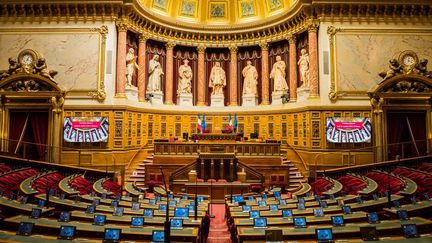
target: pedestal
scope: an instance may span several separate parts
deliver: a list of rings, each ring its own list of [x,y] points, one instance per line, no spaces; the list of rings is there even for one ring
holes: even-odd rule
[[[132,100],[137,100],[138,98],[138,88],[134,86],[126,86],[125,91],[125,92],[127,99]]]
[[[150,102],[155,105],[162,105],[163,103],[163,95],[162,91],[157,91],[150,93],[153,97],[150,97]]]
[[[211,98],[211,107],[224,107],[224,95],[222,94],[218,95],[212,95]]]
[[[188,174],[188,181],[191,182],[195,182],[197,178],[197,172],[195,170],[191,170]]]
[[[237,173],[237,180],[241,182],[245,182],[246,180],[246,172],[242,171],[238,172]]]
[[[273,92],[272,95],[272,105],[279,105],[283,104],[282,99],[281,97],[286,94],[282,91],[276,91],[278,92]]]
[[[302,101],[307,100],[310,94],[310,89],[306,87],[302,87],[304,86],[297,88],[297,101]]]
[[[242,100],[243,98],[242,106],[249,107],[253,107],[258,105],[258,98],[257,96],[253,94],[248,94],[250,95],[243,95],[243,96]]]
[[[177,105],[184,106],[193,106],[193,98],[192,94],[186,93],[181,93],[181,94],[177,96]]]

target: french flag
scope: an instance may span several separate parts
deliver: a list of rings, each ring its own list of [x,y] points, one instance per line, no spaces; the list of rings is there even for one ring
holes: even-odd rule
[[[233,123],[232,118],[230,113],[229,117],[228,128],[227,129],[231,131],[233,130]]]
[[[198,115],[197,126],[197,130],[200,131],[201,131],[202,127],[201,119],[199,113]]]

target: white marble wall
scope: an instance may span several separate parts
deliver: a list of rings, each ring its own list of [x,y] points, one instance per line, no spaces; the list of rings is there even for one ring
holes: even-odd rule
[[[66,91],[75,90],[95,90],[97,86],[99,67],[99,43],[100,35],[98,32],[88,33],[80,33],[68,32],[68,30],[58,30],[54,29],[46,32],[33,31],[25,32],[15,32],[13,29],[0,31],[0,57],[0,65],[1,69],[7,69],[8,65],[7,59],[10,57],[17,57],[18,53],[25,49],[33,49],[44,56],[47,63],[48,69],[58,71],[58,75],[54,78]]]
[[[340,91],[366,91],[372,88],[382,80],[378,73],[388,70],[389,60],[398,56],[400,52],[407,50],[411,50],[417,53],[419,58],[425,58],[432,62],[432,34],[428,33],[404,33],[399,31],[399,33],[389,33],[386,30],[382,31],[387,33],[359,33],[347,31],[336,33],[335,49],[336,47],[336,73],[337,89]],[[428,68],[432,70],[432,66],[430,64]]]

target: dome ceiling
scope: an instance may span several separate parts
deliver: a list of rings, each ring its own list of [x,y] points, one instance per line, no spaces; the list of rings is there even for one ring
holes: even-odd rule
[[[143,10],[148,13],[147,16],[152,16],[175,25],[180,25],[195,26],[199,28],[224,27],[228,28],[233,27],[247,26],[260,24],[268,22],[283,15],[289,11],[297,0],[138,0]]]

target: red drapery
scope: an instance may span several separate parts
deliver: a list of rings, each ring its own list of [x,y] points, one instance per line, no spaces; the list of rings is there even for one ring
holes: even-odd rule
[[[261,63],[262,54],[260,48],[257,46],[253,46],[255,47],[240,48],[238,52],[237,75],[237,90],[238,104],[242,105],[243,87],[244,78],[241,72],[246,65],[247,61],[251,61],[253,66],[257,69],[258,75],[258,83],[257,87],[258,95],[258,103],[261,103],[261,93],[260,91],[262,86]]]
[[[183,65],[183,60],[187,59],[191,68],[193,73],[192,84],[193,104],[196,104],[197,96],[197,88],[198,64],[197,60],[198,58],[196,48],[185,47],[179,46],[174,48],[173,59],[173,96],[173,102],[177,104],[178,75],[178,70],[180,65]]]
[[[281,56],[282,60],[286,63],[285,75],[288,87],[289,87],[289,45],[288,41],[284,40],[275,43],[269,47],[269,73],[270,73],[273,67],[273,65],[276,61],[276,56]],[[272,99],[271,94],[272,94],[274,87],[273,81],[270,78],[269,83],[270,81],[269,88],[269,92],[270,102]]]
[[[46,148],[48,129],[48,113],[46,112],[35,112],[30,115],[31,121],[31,128],[33,135],[33,139],[36,144],[37,144],[36,147],[39,158],[39,160],[44,160],[45,158]]]
[[[21,112],[11,111],[10,114],[9,135],[9,151],[10,153],[14,153],[22,132],[26,120],[29,113],[25,112]]]
[[[409,157],[418,156],[414,146],[412,142],[411,135],[409,129],[410,127],[419,152],[421,156],[426,154],[426,129],[425,112],[419,111],[420,112],[408,111],[388,111],[387,114],[388,140],[388,144],[394,144],[389,146],[388,151],[388,159],[395,159],[396,155],[403,155],[407,158]],[[403,147],[400,143],[404,143]],[[408,126],[408,121],[410,126]]]
[[[148,40],[146,43],[146,57],[147,63],[145,73],[146,84],[148,85],[148,66],[149,61],[153,58],[154,55],[159,55],[159,61],[161,65],[164,75],[162,75],[162,92],[165,93],[166,73],[166,51],[163,43],[152,40]],[[165,94],[164,96],[164,101],[165,99]],[[147,90],[147,87],[144,88]]]
[[[210,101],[212,90],[209,86],[210,73],[212,68],[215,64],[215,62],[220,62],[222,68],[226,74],[226,81],[227,85],[224,89],[224,102],[226,106],[229,105],[230,85],[230,79],[229,81],[230,73],[229,67],[230,65],[230,53],[228,49],[217,49],[207,48],[205,55],[205,76],[206,78],[205,83],[207,88],[205,94],[205,101],[207,105],[210,105]]]

